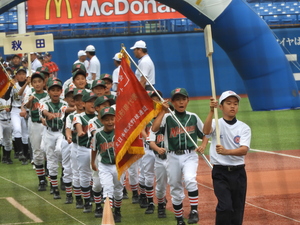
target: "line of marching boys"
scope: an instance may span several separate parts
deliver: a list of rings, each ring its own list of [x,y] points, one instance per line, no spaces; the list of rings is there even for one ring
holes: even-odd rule
[[[125,173],[118,181],[115,160],[114,142],[115,138],[115,107],[116,93],[111,91],[113,84],[113,77],[108,74],[102,74],[99,80],[88,83],[86,79],[87,72],[83,64],[75,63],[72,68],[72,77],[64,84],[57,78],[49,77],[49,72],[46,67],[40,67],[32,75],[30,79],[26,77],[26,69],[20,67],[16,74],[16,81],[12,81],[10,87],[1,101],[5,103],[0,112],[2,134],[1,138],[4,152],[3,157],[9,162],[11,148],[9,133],[11,128],[8,124],[11,116],[15,148],[20,150],[17,154],[22,162],[26,162],[28,153],[28,135],[31,144],[32,152],[32,158],[39,181],[38,191],[46,191],[47,183],[45,168],[45,159],[50,185],[50,192],[54,199],[61,199],[58,183],[59,164],[63,169],[63,181],[66,193],[65,204],[76,204],[76,209],[83,209],[84,213],[92,212],[92,202],[95,203],[94,217],[102,217],[103,209],[101,205],[103,198],[109,197],[111,207],[114,208],[114,216],[115,222],[121,222],[121,209],[122,199],[128,198],[125,186]],[[145,155],[128,169],[129,182],[132,192],[132,203],[146,209],[144,214],[153,214],[155,210],[154,197],[154,185],[158,205],[157,210],[158,218],[165,218],[167,184],[170,184],[170,191],[174,213],[179,225],[185,224],[183,216],[184,187],[187,191],[190,204],[188,223],[193,224],[199,222],[198,203],[198,187],[196,179],[198,164],[198,152],[203,153],[209,140],[203,134],[203,130],[212,135],[213,129],[211,115],[216,104],[214,99],[211,100],[210,112],[207,120],[204,124],[196,114],[186,111],[189,100],[188,92],[183,88],[176,88],[171,93],[171,104],[167,101],[163,102],[163,109],[158,115],[145,129],[142,133],[144,141]],[[225,92],[221,104],[229,104],[225,100],[233,97],[235,108],[241,98],[233,92],[229,93]],[[187,138],[186,134],[179,125],[178,121],[182,124],[196,143],[198,137],[203,139],[201,146],[194,146],[193,142]],[[220,225],[232,211],[229,206],[228,211],[222,209]],[[239,207],[239,213],[237,220],[241,221],[243,214],[243,200]],[[157,94],[152,91],[148,91],[149,96],[155,101],[159,101]],[[244,155],[249,148],[245,146],[238,155]],[[231,171],[240,171],[243,166],[233,167]],[[222,145],[219,150],[221,155],[226,155]],[[179,121],[172,118],[170,107]],[[243,143],[248,147],[250,137]],[[225,205],[219,204],[217,209]],[[217,191],[223,192],[221,187]],[[224,168],[219,166],[220,171]]]

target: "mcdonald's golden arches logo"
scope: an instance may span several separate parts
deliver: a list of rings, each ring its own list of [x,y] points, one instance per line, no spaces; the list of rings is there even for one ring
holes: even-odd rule
[[[62,2],[63,0],[53,0],[55,5],[56,17],[56,18],[60,18],[61,16],[62,6]],[[52,0],[47,0],[45,15],[45,19],[48,20],[50,19],[50,7]],[[72,12],[69,0],[64,0],[65,2],[66,3],[67,17],[68,19],[72,19]]]

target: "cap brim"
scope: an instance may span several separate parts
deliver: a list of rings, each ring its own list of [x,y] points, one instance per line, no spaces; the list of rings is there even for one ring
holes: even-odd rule
[[[115,116],[115,114],[111,113],[107,113],[101,116],[102,119],[104,116],[111,115]]]
[[[172,101],[176,95],[181,95],[185,97],[189,97],[187,95],[180,93],[176,93],[171,97]]]

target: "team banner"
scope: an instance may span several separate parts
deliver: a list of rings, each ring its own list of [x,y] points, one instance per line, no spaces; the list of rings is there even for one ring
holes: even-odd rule
[[[173,9],[154,0],[42,0],[38,1],[34,0],[28,0],[28,25],[55,24],[82,23],[105,22],[127,21],[148,20],[168,19],[179,18],[185,18]]]
[[[2,63],[1,62],[0,71],[0,97],[3,97],[7,90],[8,90],[10,83],[10,82],[6,73],[6,72],[3,67]]]
[[[152,119],[156,116],[160,109],[155,107],[154,103],[140,83],[126,61],[124,56],[121,61],[120,73],[119,74],[118,94],[116,102],[115,142],[116,160],[116,164],[119,178],[125,170],[133,163],[144,155],[143,139],[140,136],[141,132]]]

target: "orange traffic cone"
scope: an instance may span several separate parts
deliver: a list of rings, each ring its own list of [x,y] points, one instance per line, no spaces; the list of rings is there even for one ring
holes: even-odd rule
[[[108,197],[107,196],[104,204],[103,216],[102,219],[102,224],[100,225],[115,225],[114,219],[113,216],[112,209],[110,207],[110,201]]]

